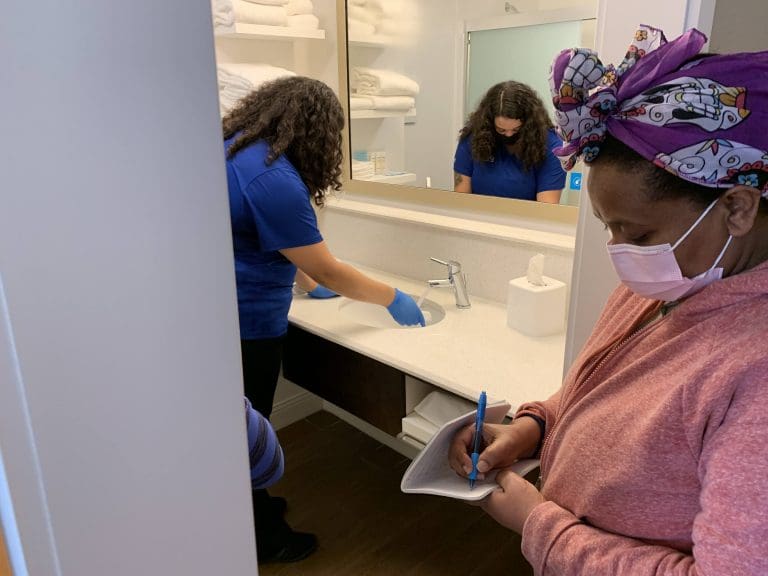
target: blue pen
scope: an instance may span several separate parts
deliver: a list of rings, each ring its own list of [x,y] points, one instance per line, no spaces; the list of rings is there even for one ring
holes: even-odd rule
[[[482,391],[479,398],[475,424],[475,431],[473,443],[473,451],[471,455],[472,465],[472,469],[469,475],[469,485],[471,490],[473,488],[478,474],[477,467],[480,451],[482,439],[482,432],[486,406],[486,392]]]

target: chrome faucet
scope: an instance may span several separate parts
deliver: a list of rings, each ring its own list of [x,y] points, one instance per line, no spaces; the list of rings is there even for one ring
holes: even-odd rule
[[[436,258],[429,258],[435,262],[441,264],[447,267],[448,271],[448,278],[439,280],[427,280],[430,287],[453,287],[454,291],[456,306],[461,309],[471,308],[471,304],[468,296],[466,276],[461,270],[461,263],[452,260],[446,261],[440,260]]]

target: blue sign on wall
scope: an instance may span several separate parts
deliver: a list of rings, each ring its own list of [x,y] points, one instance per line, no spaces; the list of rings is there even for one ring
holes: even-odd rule
[[[582,174],[578,172],[573,172],[569,174],[569,188],[572,190],[581,190]]]

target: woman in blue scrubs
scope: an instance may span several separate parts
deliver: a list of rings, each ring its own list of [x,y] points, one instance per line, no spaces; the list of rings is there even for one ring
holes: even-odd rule
[[[390,286],[368,277],[332,256],[320,233],[312,203],[322,207],[327,189],[340,189],[344,114],[337,97],[329,87],[314,79],[296,76],[279,79],[266,84],[247,96],[222,121],[234,250],[245,394],[257,411],[270,418],[281,362],[283,341],[286,334],[294,280],[309,292],[310,297],[325,298],[340,295],[385,306],[395,321],[403,325],[424,325],[424,318],[413,298]],[[291,562],[303,559],[317,548],[314,534],[293,531],[283,518],[286,501],[270,497],[265,490],[253,490],[253,501],[259,562]]]
[[[508,81],[494,85],[488,90],[462,130],[454,159],[455,191],[459,192],[553,203],[558,203],[565,183],[565,172],[551,150],[561,145],[544,105],[534,90],[520,82]]]

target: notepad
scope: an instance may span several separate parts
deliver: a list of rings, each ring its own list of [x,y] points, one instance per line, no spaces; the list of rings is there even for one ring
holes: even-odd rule
[[[411,463],[404,474],[401,483],[401,491],[405,493],[415,493],[430,494],[471,501],[481,500],[499,487],[495,480],[496,471],[489,472],[483,480],[476,481],[474,487],[470,490],[468,479],[460,476],[448,465],[448,452],[453,438],[460,429],[475,421],[476,409],[444,424]],[[499,402],[486,407],[485,422],[491,424],[501,423],[511,407],[508,403]],[[511,468],[516,473],[523,476],[538,466],[540,461],[533,459],[524,459],[515,463]]]

